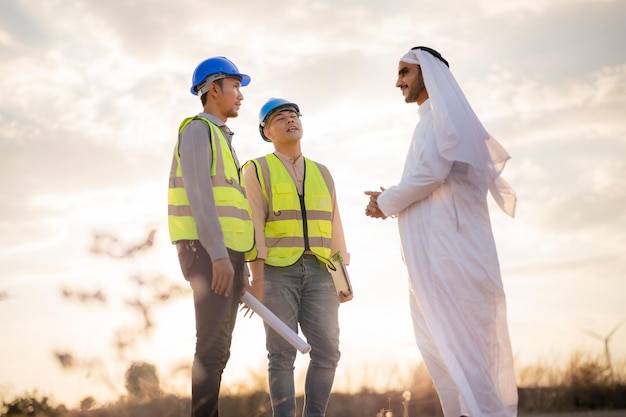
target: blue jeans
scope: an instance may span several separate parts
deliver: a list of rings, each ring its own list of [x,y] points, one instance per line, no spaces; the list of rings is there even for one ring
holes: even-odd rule
[[[276,267],[265,265],[265,281],[264,304],[293,330],[297,332],[299,323],[303,333],[311,347],[309,364],[306,375],[303,417],[324,417],[340,355],[339,347],[338,300],[332,279],[325,265],[313,255],[304,255],[294,264],[287,267]],[[268,371],[269,385],[274,417],[295,417],[294,362],[298,351],[267,325],[265,326],[269,365]]]
[[[235,272],[233,283],[233,288],[228,297],[216,294],[211,290],[212,276],[212,262],[208,254],[197,241],[194,246],[179,250],[179,259],[184,276],[189,281],[193,291],[196,323],[196,346],[192,374],[192,417],[219,417],[218,402],[223,371],[230,357],[230,347],[243,285],[244,254],[229,250],[229,256]]]

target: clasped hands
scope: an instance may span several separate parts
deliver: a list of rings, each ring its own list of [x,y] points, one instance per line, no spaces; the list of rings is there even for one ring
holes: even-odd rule
[[[382,187],[380,187],[381,191],[365,191],[364,194],[370,196],[369,202],[365,209],[365,214],[370,217],[375,218],[380,218],[384,220],[387,216],[383,213],[379,206],[377,201],[378,197],[385,189]]]

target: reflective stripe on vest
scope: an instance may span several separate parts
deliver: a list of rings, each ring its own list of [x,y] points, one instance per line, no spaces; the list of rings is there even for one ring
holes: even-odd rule
[[[269,154],[264,157],[252,161],[256,166],[260,184],[267,203],[268,213],[265,225],[265,241],[269,251],[264,263],[274,266],[288,266],[293,264],[301,257],[305,250],[305,238],[308,242],[309,250],[325,263],[330,264],[331,249],[334,183],[326,167],[304,157],[305,169],[303,190],[304,198],[304,206],[302,206],[296,187],[288,171],[276,155]],[[303,220],[303,211],[306,217],[306,229]]]
[[[180,240],[198,240],[198,235],[196,223],[192,214],[184,184],[180,164],[180,136],[185,127],[193,120],[202,120],[207,124],[212,155],[211,176],[216,207],[219,220],[224,236],[224,243],[227,248],[241,252],[251,251],[254,247],[254,231],[251,215],[250,207],[240,182],[240,172],[225,138],[220,129],[206,118],[199,116],[184,119],[179,128],[179,138],[175,147],[170,174],[168,197],[168,220],[170,240],[174,243]]]

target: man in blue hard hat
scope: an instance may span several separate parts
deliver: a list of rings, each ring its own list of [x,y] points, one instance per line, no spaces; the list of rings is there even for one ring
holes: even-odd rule
[[[349,262],[332,176],[326,167],[303,156],[301,150],[303,131],[298,105],[285,99],[272,98],[260,109],[259,130],[262,138],[274,145],[274,152],[246,163],[244,167],[244,182],[252,210],[258,258],[249,264],[252,272],[251,292],[296,333],[299,325],[311,348],[309,364],[306,377],[303,417],[321,417],[325,414],[340,355],[338,313],[339,303],[352,299],[352,294],[346,294],[336,290],[327,266],[334,267],[330,259],[333,254],[340,253],[346,266]],[[270,393],[274,417],[295,417],[294,363],[297,351],[269,326],[265,325],[269,364],[268,373]]]
[[[254,257],[254,232],[249,204],[240,181],[240,165],[232,145],[233,133],[226,125],[228,118],[237,117],[243,96],[239,88],[249,84],[250,76],[241,73],[231,61],[224,57],[212,57],[200,63],[193,72],[191,93],[200,97],[203,109],[197,116],[186,118],[180,125],[170,175],[168,198],[168,222],[171,241],[176,245],[183,276],[189,281],[193,292],[196,323],[196,345],[192,375],[192,416],[219,416],[218,401],[222,374],[230,355],[231,338],[241,296],[248,286],[248,274],[244,274],[246,256]]]

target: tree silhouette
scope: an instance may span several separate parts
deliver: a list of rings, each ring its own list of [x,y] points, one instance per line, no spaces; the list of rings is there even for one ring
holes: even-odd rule
[[[125,376],[126,388],[131,398],[141,400],[158,398],[160,394],[159,378],[158,377],[156,368],[154,365],[144,362],[133,362],[127,370]]]
[[[134,290],[132,296],[123,300],[131,314],[138,319],[135,323],[113,330],[111,344],[120,364],[128,363],[130,352],[138,346],[140,342],[148,340],[156,328],[155,314],[157,309],[175,300],[189,296],[191,292],[188,287],[172,282],[162,275],[147,277],[135,274],[130,277],[130,282]],[[101,233],[94,234],[92,245],[89,250],[94,254],[120,260],[133,258],[142,254],[153,248],[157,229],[150,229],[143,240],[138,243],[127,244],[114,236]],[[119,384],[114,381],[118,378],[111,378],[105,361],[100,358],[84,358],[69,350],[59,350],[54,352],[54,356],[62,368],[69,371],[81,370],[86,372],[86,376],[95,378],[116,394]],[[64,287],[61,291],[61,297],[65,299],[75,301],[83,305],[95,305],[104,308],[108,307],[111,298],[103,290],[85,291]],[[140,362],[139,370],[147,370],[151,365]],[[127,372],[132,371],[131,376],[135,376],[137,370],[131,364]],[[156,367],[153,374],[156,375]]]
[[[38,399],[36,391],[30,394],[26,394],[22,397],[15,398],[14,400],[9,403],[3,403],[2,412],[1,416],[12,417],[16,417],[31,416],[35,417],[44,416],[54,417],[59,415],[58,411],[48,403],[49,399],[46,395]]]
[[[80,401],[80,405],[79,407],[82,412],[86,411],[93,407],[96,403],[95,397],[89,396],[84,398]]]
[[[131,245],[127,245],[122,242],[116,237],[112,235],[103,233],[95,233],[91,252],[95,254],[104,254],[114,258],[120,259],[129,258],[134,256],[141,252],[149,250],[153,246],[157,230],[155,229],[150,229],[147,234],[146,239],[138,244]]]

